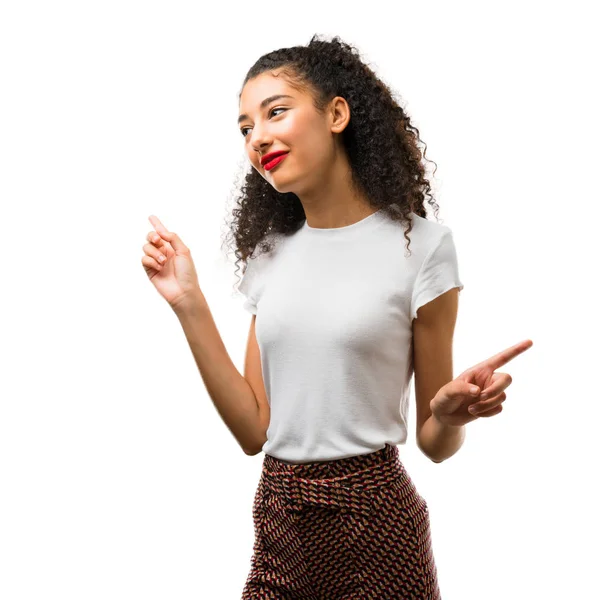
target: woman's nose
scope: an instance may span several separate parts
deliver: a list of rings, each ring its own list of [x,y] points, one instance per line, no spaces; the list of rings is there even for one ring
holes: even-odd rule
[[[272,144],[271,136],[268,132],[266,127],[262,127],[262,125],[255,125],[251,131],[252,141],[251,143],[256,152],[262,152],[264,148],[268,147]]]

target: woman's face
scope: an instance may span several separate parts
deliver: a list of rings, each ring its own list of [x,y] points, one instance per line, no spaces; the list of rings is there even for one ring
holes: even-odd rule
[[[294,192],[299,195],[317,185],[334,159],[334,141],[329,114],[322,115],[314,108],[312,96],[292,88],[282,77],[275,77],[267,71],[244,84],[240,100],[240,117],[239,126],[247,154],[253,167],[280,193]],[[261,163],[261,158],[267,154],[276,151],[287,151],[286,157],[269,171]],[[261,107],[263,101],[279,95],[286,96],[272,99]]]

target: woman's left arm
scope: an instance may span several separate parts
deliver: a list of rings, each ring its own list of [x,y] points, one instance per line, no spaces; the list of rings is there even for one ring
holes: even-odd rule
[[[446,426],[434,419],[430,405],[432,399],[442,387],[453,380],[453,339],[458,309],[459,289],[454,287],[419,308],[417,312],[417,318],[412,321],[413,341],[413,359],[416,405],[416,439],[418,448],[434,462],[441,462],[456,453],[462,445],[465,436],[464,427]]]
[[[513,381],[508,373],[494,373],[497,369],[528,349],[534,344],[531,340],[525,340],[472,367],[453,380],[452,353],[452,343],[458,308],[458,288],[454,287],[418,309],[417,318],[413,322],[413,355],[415,378],[415,390],[417,402],[417,443],[422,452],[434,462],[441,462],[455,454],[463,444],[465,436],[464,425],[480,417],[490,417],[500,413],[506,396],[505,390]]]

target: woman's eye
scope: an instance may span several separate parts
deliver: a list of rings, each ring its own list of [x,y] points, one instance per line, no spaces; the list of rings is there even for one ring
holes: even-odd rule
[[[271,116],[273,112],[278,111],[285,111],[288,109],[284,108],[273,108],[269,113],[269,117]],[[241,132],[243,137],[246,137],[247,134],[245,133],[247,129],[250,129],[247,127],[241,128]]]

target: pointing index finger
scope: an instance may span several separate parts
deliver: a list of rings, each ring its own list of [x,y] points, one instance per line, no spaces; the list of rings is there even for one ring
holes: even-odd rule
[[[150,215],[149,218],[150,223],[151,223],[156,230],[156,231],[164,233],[168,233],[168,230],[166,228],[158,218],[154,215]]]
[[[520,342],[509,348],[502,351],[485,361],[494,371],[509,362],[514,358],[528,349],[533,345],[532,340],[525,340]]]

